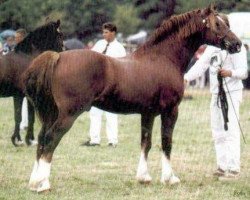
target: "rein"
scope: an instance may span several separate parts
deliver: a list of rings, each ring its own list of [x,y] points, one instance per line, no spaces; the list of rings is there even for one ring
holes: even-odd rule
[[[228,103],[225,91],[223,87],[223,78],[218,72],[217,76],[218,84],[219,82],[218,91],[217,106],[221,108],[224,121],[224,130],[228,131],[228,127],[227,123],[229,122],[228,115]],[[227,53],[226,57],[222,63],[221,63],[220,67],[221,69],[228,55]],[[220,105],[219,103],[220,101]]]

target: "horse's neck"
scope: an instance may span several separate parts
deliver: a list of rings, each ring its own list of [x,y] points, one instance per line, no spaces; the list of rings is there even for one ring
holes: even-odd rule
[[[139,58],[142,57],[148,57],[148,59],[155,57],[162,60],[162,63],[167,63],[171,62],[171,65],[176,67],[180,69],[180,71],[185,72],[189,62],[197,49],[204,43],[202,36],[202,24],[201,17],[197,16],[189,20],[186,25],[181,28],[173,34],[163,40],[159,43],[155,44],[150,47],[146,45],[142,48],[135,52],[134,56]],[[195,27],[191,25],[195,23],[200,23]],[[185,36],[179,35],[185,33]]]
[[[187,38],[181,40],[174,50],[173,53],[180,56],[177,57],[180,69],[183,72],[185,72],[187,68],[190,61],[194,55],[195,53],[202,44],[204,44],[204,42],[202,40],[202,34],[200,33],[196,33],[191,35]]]

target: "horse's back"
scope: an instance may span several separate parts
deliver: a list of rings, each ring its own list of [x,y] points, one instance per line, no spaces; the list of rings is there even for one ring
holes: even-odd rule
[[[77,99],[81,99],[82,103],[83,104],[94,99],[96,97],[102,92],[105,86],[106,80],[106,63],[108,62],[106,57],[98,53],[88,50],[71,50],[69,51],[61,52],[57,65],[54,72],[53,79],[53,86],[54,90],[55,100],[65,98],[71,99],[74,103]]]

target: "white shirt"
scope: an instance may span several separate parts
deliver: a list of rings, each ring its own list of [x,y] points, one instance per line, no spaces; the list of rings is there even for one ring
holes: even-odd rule
[[[213,46],[209,46],[205,49],[204,53],[200,58],[184,76],[184,80],[191,81],[201,76],[209,67],[210,85],[210,91],[213,95],[218,93],[218,86],[217,73],[220,66],[224,69],[231,70],[233,76],[224,78],[223,85],[226,92],[231,91],[241,90],[243,87],[242,80],[247,78],[247,56],[245,48],[243,44],[240,53],[229,54],[225,51]],[[225,81],[227,86],[225,86]]]
[[[110,42],[106,52],[105,55],[107,55],[111,57],[122,57],[126,56],[126,52],[125,49],[122,44],[117,41],[117,39],[115,39],[111,42]],[[104,39],[102,39],[97,42],[91,50],[101,53],[105,50],[106,47],[108,42]]]

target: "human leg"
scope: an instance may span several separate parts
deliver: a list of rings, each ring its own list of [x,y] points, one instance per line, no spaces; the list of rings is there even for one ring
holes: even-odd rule
[[[20,129],[23,130],[27,128],[28,126],[28,108],[26,96],[23,100],[22,107],[22,120],[20,125]]]
[[[101,139],[100,135],[101,129],[102,117],[103,111],[95,107],[92,107],[89,114],[90,114],[90,128],[89,132],[90,136],[90,143],[95,144],[100,144]]]
[[[224,123],[222,113],[220,107],[218,106],[221,106],[217,104],[217,95],[212,95],[211,103],[210,105],[211,123],[212,135],[214,142],[215,149],[216,155],[216,161],[218,169],[225,171],[227,170],[227,164],[228,160],[227,155],[227,151],[228,151],[226,143],[226,134],[227,134],[224,129]]]
[[[240,103],[242,98],[242,94],[241,91],[235,91],[237,92],[233,92],[230,94],[231,98],[227,95],[228,102],[229,107],[228,114],[229,119],[228,128],[229,128],[227,137],[226,142],[228,146],[228,169],[231,171],[240,172],[240,128],[238,123],[239,117],[239,111]]]
[[[106,130],[108,141],[108,143],[113,145],[117,145],[118,141],[118,116],[119,115],[108,112],[105,112],[106,118]]]

